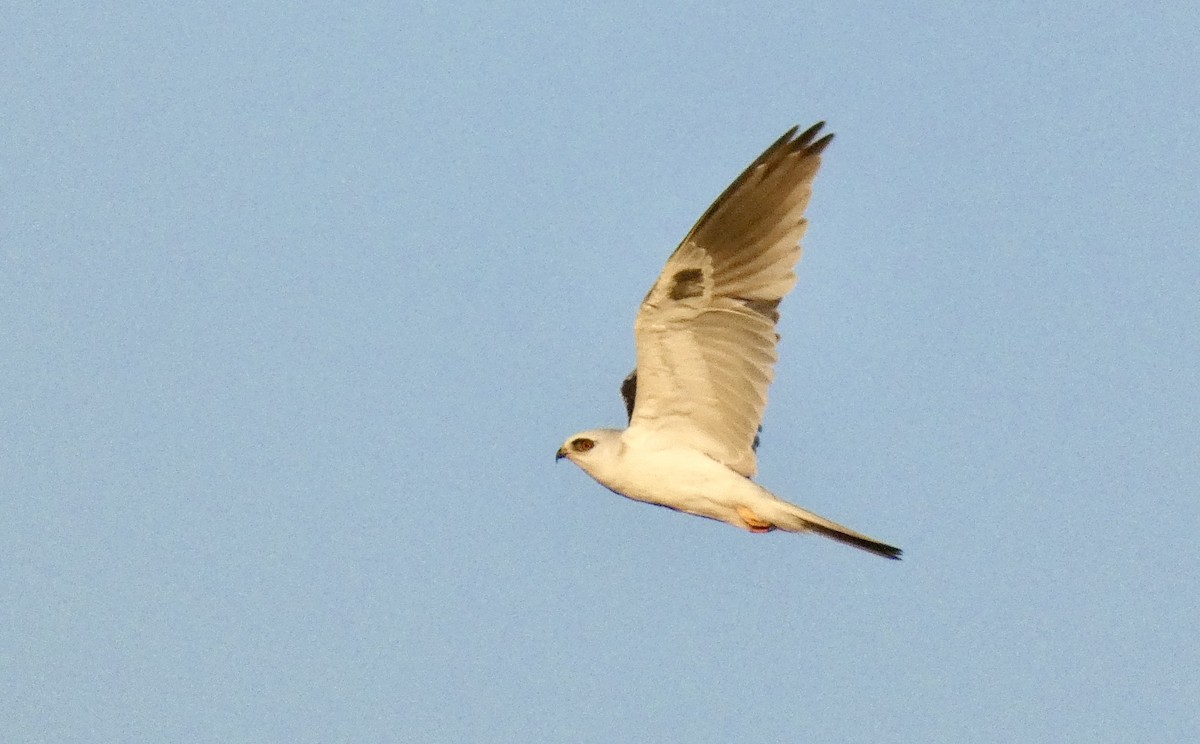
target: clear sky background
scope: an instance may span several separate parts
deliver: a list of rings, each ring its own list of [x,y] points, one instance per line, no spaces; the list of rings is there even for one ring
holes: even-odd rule
[[[1194,3],[801,3],[625,4],[23,3],[5,6],[0,42],[0,740],[8,742],[1179,742],[1200,739],[1200,257],[1200,14]],[[681,236],[733,177],[786,128],[823,119],[837,135],[816,183],[798,288],[783,305],[781,357],[760,451],[760,481],[784,497],[905,549],[904,562],[889,562],[816,537],[748,532],[616,498],[553,453],[572,432],[624,423],[617,385],[632,366],[634,310]]]

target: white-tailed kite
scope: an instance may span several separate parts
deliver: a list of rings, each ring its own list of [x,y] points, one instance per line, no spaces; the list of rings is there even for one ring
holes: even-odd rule
[[[798,135],[793,127],[761,154],[710,206],[669,259],[664,270],[642,302],[635,323],[637,367],[620,386],[629,418],[628,429],[594,429],[570,436],[557,452],[556,459],[568,458],[605,487],[624,497],[724,522],[759,534],[779,528],[789,532],[813,532],[893,560],[903,552],[785,501],[753,482],[760,427],[776,360],[778,306],[797,281],[794,270],[801,254],[800,241],[808,223],[803,216],[822,153],[834,135],[819,137],[823,121]]]

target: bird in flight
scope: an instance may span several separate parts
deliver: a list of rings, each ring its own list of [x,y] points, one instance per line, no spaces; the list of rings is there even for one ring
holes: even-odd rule
[[[568,458],[606,488],[628,498],[727,523],[757,534],[773,531],[812,532],[890,559],[899,559],[902,551],[781,499],[754,482],[758,436],[777,357],[779,303],[796,283],[795,267],[801,255],[800,241],[808,224],[804,214],[823,152],[834,135],[820,136],[823,121],[799,134],[794,127],[766,149],[710,206],[668,260],[665,268],[642,302],[635,323],[637,365],[621,386],[629,420],[626,430],[594,429],[574,434],[557,450],[556,459]]]

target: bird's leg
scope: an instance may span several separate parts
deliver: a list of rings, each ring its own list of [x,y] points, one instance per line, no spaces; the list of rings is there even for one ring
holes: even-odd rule
[[[775,529],[775,526],[769,522],[764,520],[747,507],[739,505],[734,508],[738,514],[745,523],[750,531],[754,533],[766,533]]]

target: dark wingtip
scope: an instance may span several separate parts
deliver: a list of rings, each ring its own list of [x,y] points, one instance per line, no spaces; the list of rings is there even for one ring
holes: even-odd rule
[[[834,138],[834,133],[829,133],[808,147],[807,150],[810,154],[821,154],[832,141]]]
[[[811,126],[795,138],[794,142],[800,147],[806,146],[815,139],[816,136],[825,125],[826,122],[822,120]],[[799,126],[792,128],[791,132],[795,132]]]
[[[795,151],[803,151],[808,155],[820,155],[833,139],[834,135],[830,132],[817,140],[817,136],[825,125],[825,121],[820,121],[807,129],[793,140],[791,144]],[[790,132],[796,132],[795,128]]]

